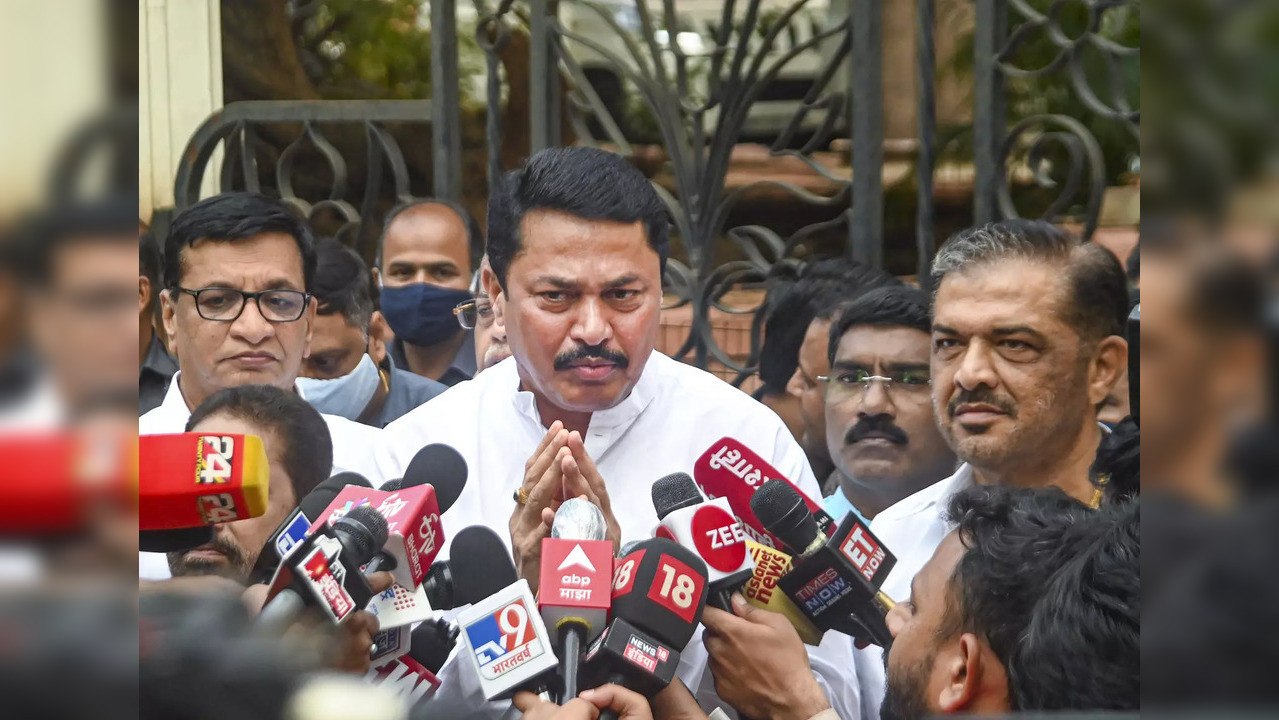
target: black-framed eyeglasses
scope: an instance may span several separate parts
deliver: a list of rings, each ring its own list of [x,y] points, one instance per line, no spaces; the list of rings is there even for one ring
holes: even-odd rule
[[[473,329],[478,326],[487,327],[493,323],[493,312],[491,300],[486,295],[459,303],[452,311],[463,329]]]
[[[817,380],[826,384],[826,396],[828,401],[835,402],[854,397],[859,397],[869,390],[872,383],[879,382],[883,383],[886,390],[893,389],[912,394],[928,392],[931,385],[931,379],[927,371],[905,369],[891,371],[886,375],[875,375],[863,369],[836,371],[829,376],[818,376]]]
[[[270,322],[293,322],[301,317],[310,301],[311,294],[300,291],[279,289],[256,292],[247,292],[232,288],[212,287],[193,289],[174,287],[175,291],[193,296],[198,314],[205,320],[224,322],[233,322],[240,317],[248,300],[255,300],[261,315]]]

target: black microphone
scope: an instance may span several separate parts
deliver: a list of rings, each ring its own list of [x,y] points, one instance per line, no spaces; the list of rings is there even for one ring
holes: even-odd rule
[[[609,682],[624,686],[651,698],[670,683],[679,664],[680,652],[690,641],[706,605],[708,585],[706,565],[695,553],[668,539],[655,538],[637,543],[630,553],[618,559],[613,583],[612,620],[601,635],[589,647],[584,659],[585,675],[593,687]],[[600,718],[615,718],[616,714],[606,710]]]
[[[452,541],[449,560],[438,561],[432,565],[422,583],[432,610],[450,610],[477,602],[494,594],[515,582],[518,576],[510,553],[501,539],[495,532],[484,526],[474,525],[461,529]]]
[[[895,603],[878,589],[897,560],[854,513],[848,513],[831,537],[827,538],[797,492],[786,482],[770,480],[765,482],[751,499],[752,510],[768,531],[778,537],[795,554],[792,570],[778,581],[779,586],[814,624],[823,630],[837,630],[888,649],[892,641],[884,616]]]
[[[370,481],[355,472],[341,472],[320,483],[298,502],[297,506],[269,537],[262,549],[249,577],[249,584],[269,582],[284,557],[304,539],[312,524],[318,520],[323,512],[340,492],[347,486],[372,487]]]
[[[385,485],[380,489],[386,491],[414,487],[429,483],[434,489],[440,514],[447,511],[456,501],[465,487],[468,477],[468,467],[460,453],[450,446],[438,443],[425,445],[416,453],[408,465],[399,485],[389,488]],[[396,482],[392,480],[388,484]]]
[[[334,623],[341,623],[356,610],[367,605],[374,595],[360,567],[368,563],[386,542],[387,526],[385,519],[372,507],[360,505],[332,524],[317,529],[307,536],[297,550],[289,555],[285,563],[291,574],[291,581],[266,603],[256,621],[258,625],[271,630],[283,631],[306,606],[316,606],[323,610]]]

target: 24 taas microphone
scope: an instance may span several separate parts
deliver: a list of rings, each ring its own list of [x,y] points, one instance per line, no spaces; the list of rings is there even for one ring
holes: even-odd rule
[[[748,534],[756,541],[776,548],[781,540],[769,532],[756,516],[751,506],[751,497],[769,479],[785,481],[803,498],[804,504],[815,517],[821,530],[829,535],[834,531],[835,523],[816,501],[809,497],[761,457],[734,438],[726,437],[714,443],[695,463],[693,476],[697,485],[708,498],[725,498],[734,514],[742,521]]]
[[[605,539],[606,522],[600,509],[583,498],[569,498],[557,509],[551,530],[551,536],[542,540],[538,603],[541,618],[551,630],[555,649],[559,657],[563,699],[571,699],[577,695],[579,684],[579,664],[585,645],[601,633],[608,619],[613,575],[613,544]]]
[[[628,554],[618,559],[613,583],[612,620],[603,634],[589,646],[584,660],[585,674],[593,687],[611,681],[651,697],[671,683],[679,663],[680,651],[686,647],[700,621],[707,599],[708,580],[706,566],[695,553],[667,539],[654,538],[640,543]]]
[[[139,436],[139,525],[141,550],[155,552],[186,549],[210,541],[210,533],[203,526],[260,516],[266,510],[269,485],[268,463],[261,439],[253,435],[228,434],[182,433]]]
[[[462,611],[457,618],[465,653],[478,676],[482,690],[488,700],[510,698],[516,691],[527,689],[537,694],[546,691],[554,679],[554,671],[559,665],[550,637],[537,610],[531,590],[526,580],[521,579],[492,596]]]
[[[815,519],[805,506],[802,499],[787,483],[770,481],[764,484],[751,501],[758,518],[796,555],[793,569],[779,581],[779,585],[812,622],[819,628],[836,630],[887,648],[893,641],[885,623],[885,615],[893,605],[892,601],[878,589],[896,561],[854,513],[849,513],[829,539],[821,532]]]
[[[652,487],[652,496],[659,523],[654,535],[669,539],[696,553],[706,565],[709,589],[708,605],[731,612],[731,596],[751,579],[755,563],[746,546],[747,538],[742,525],[724,498],[704,499],[691,477],[684,473],[674,473],[656,481]]]
[[[269,598],[256,620],[259,625],[270,630],[283,631],[306,606],[317,606],[335,623],[342,623],[356,610],[365,606],[373,598],[373,592],[360,568],[371,560],[386,538],[386,520],[372,508],[357,507],[331,525],[315,528],[286,560],[269,593]]]
[[[351,472],[341,472],[320,483],[301,499],[297,506],[269,537],[250,575],[250,583],[260,583],[269,581],[284,558],[304,540],[313,522],[321,516],[340,492],[347,486],[371,488],[371,483],[361,475]]]

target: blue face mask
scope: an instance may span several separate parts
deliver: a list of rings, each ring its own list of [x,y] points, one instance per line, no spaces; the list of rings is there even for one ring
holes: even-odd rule
[[[319,379],[298,377],[295,382],[299,391],[306,401],[322,413],[339,416],[352,420],[357,420],[372,400],[381,381],[377,366],[366,352],[356,367],[347,375],[330,379]]]
[[[396,337],[409,344],[421,347],[429,347],[445,341],[463,331],[452,311],[458,304],[472,298],[470,291],[451,289],[424,283],[415,283],[406,286],[381,288],[381,310]]]

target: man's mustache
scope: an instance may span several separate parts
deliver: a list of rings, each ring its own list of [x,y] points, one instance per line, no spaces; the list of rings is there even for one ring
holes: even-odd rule
[[[595,361],[601,364],[612,364],[622,369],[628,368],[629,362],[627,356],[620,352],[609,349],[602,344],[594,346],[580,345],[556,357],[553,368],[557,371],[567,370],[575,364],[585,361]]]
[[[852,444],[864,439],[871,435],[877,435],[882,436],[895,444],[904,445],[908,444],[909,438],[905,431],[898,427],[886,416],[879,415],[864,417],[848,430],[845,437],[845,444]]]
[[[1016,408],[1013,402],[1006,398],[997,396],[991,388],[983,385],[973,390],[966,390],[962,389],[947,403],[947,413],[949,418],[954,418],[959,407],[966,404],[984,404],[991,405],[1012,418],[1016,419]]]

